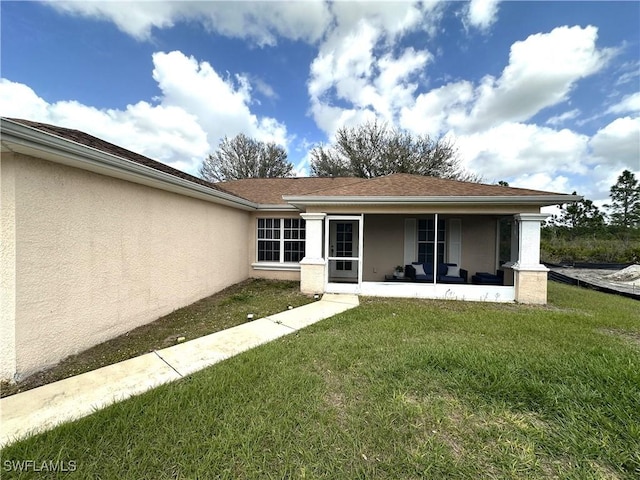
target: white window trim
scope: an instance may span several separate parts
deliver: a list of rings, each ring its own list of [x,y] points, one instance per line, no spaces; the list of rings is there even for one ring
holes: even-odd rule
[[[254,270],[267,270],[290,271],[300,271],[300,264],[293,262],[268,262],[255,262],[251,264],[251,265]]]
[[[284,234],[285,228],[285,220],[295,220],[298,218],[292,217],[269,217],[260,217],[256,218],[255,227],[255,262],[251,264],[252,268],[256,270],[269,270],[292,271],[300,271],[300,266],[299,262],[284,262],[285,254],[284,248],[285,242]],[[281,260],[277,262],[271,261],[258,261],[259,249],[259,240],[274,241],[278,241],[280,245],[279,256]],[[259,220],[276,219],[280,220],[280,239],[258,239]],[[306,221],[305,223],[305,239],[306,237]],[[292,241],[304,241],[306,240],[289,240]],[[304,222],[304,218],[299,220]]]
[[[438,230],[439,214],[435,213],[432,218],[426,217],[420,217],[416,218],[415,229],[414,236],[415,234],[415,256],[416,262],[419,257],[419,248],[420,244],[434,244],[434,270],[438,263],[437,258],[442,248],[444,261],[447,262],[447,250],[448,246],[447,244],[448,226],[445,219],[443,224],[445,235],[445,239],[441,241],[437,240]],[[434,219],[434,241],[419,241],[418,235],[419,233],[419,220],[429,220]]]

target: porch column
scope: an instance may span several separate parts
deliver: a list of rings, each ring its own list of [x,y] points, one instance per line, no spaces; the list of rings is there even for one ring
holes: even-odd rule
[[[323,227],[326,213],[301,213],[300,215],[305,221],[305,256],[300,262],[300,288],[302,293],[309,294],[324,293],[326,260],[323,257]]]
[[[547,275],[548,269],[540,263],[540,230],[541,224],[548,215],[544,214],[524,213],[514,216],[517,226],[517,240],[518,244],[517,259],[512,266],[514,273],[515,297],[517,302],[530,304],[547,304]]]

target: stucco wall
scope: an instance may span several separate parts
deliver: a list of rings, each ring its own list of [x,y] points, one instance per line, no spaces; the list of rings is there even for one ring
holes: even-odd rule
[[[363,281],[383,281],[385,275],[393,274],[396,265],[404,265],[404,215],[366,215],[364,220],[363,271]]]
[[[3,154],[0,158],[0,379],[10,378],[14,375],[16,366],[15,343],[15,284],[16,280],[15,261],[16,252],[15,247],[15,162],[9,161],[9,153],[5,158]]]
[[[478,272],[486,272],[495,273],[496,269],[497,229],[497,221],[495,217],[485,216],[462,216],[462,240],[461,267],[469,271],[469,281],[471,281],[471,276]]]
[[[247,278],[249,274],[247,259],[249,254],[246,238],[250,217],[247,212],[33,158],[17,156],[3,159],[2,170],[15,168],[15,199],[16,279],[15,324],[16,367],[19,375],[27,374],[100,342],[116,336]]]

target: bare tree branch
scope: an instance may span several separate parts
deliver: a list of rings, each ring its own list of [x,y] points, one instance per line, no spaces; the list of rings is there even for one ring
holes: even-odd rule
[[[350,128],[343,127],[337,131],[335,142],[328,146],[321,145],[314,148],[311,153],[311,171],[313,176],[353,176],[365,178],[377,177],[394,173],[407,173],[478,182],[480,178],[462,168],[457,149],[452,142],[444,139],[435,140],[427,135],[415,137],[408,133],[374,121]]]
[[[250,138],[242,133],[231,139],[224,137],[216,151],[205,159],[200,167],[199,172],[200,177],[211,182],[253,178],[289,177],[293,175],[293,165],[287,161],[287,154],[284,148],[272,142],[266,143]]]

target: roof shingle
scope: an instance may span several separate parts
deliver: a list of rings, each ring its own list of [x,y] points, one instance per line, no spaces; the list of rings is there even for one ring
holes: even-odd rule
[[[286,204],[282,197],[286,195],[303,195],[327,189],[351,186],[353,188],[365,179],[349,177],[293,177],[289,178],[254,178],[222,182],[216,184],[220,189],[254,202],[262,204]]]
[[[332,197],[509,197],[559,195],[551,192],[468,182],[416,175],[398,173],[370,179],[347,177],[248,179],[216,184],[222,189],[251,201],[263,204],[286,204],[282,197],[287,196],[301,197],[305,196]]]
[[[12,121],[73,142],[122,158],[189,181],[214,189],[219,190],[217,186],[211,183],[199,178],[176,169],[165,164],[126,149],[81,131],[33,121],[23,119],[11,118],[7,119]]]

